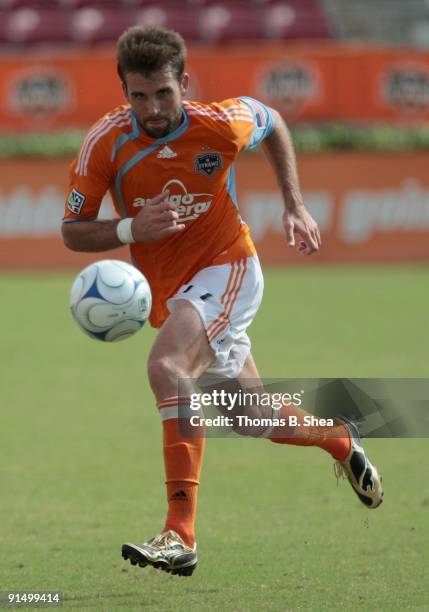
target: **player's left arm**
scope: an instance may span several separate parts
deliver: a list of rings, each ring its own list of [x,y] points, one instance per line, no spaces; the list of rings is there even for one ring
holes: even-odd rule
[[[283,216],[283,220],[288,246],[295,246],[295,233],[301,238],[297,248],[301,254],[308,255],[319,250],[321,243],[320,231],[317,224],[305,207],[299,183],[296,158],[293,143],[288,129],[280,114],[274,109],[270,108],[269,112],[273,121],[273,128],[271,132],[262,142],[263,149],[274,171],[282,193],[285,209]]]
[[[294,148],[288,128],[278,112],[255,99],[245,96],[238,98],[240,111],[234,106],[234,116],[242,120],[241,126],[249,125],[249,114],[252,118],[250,131],[244,128],[238,131],[241,137],[240,143],[246,149],[253,149],[261,143],[273,169],[280,187],[285,206],[283,217],[283,222],[289,247],[295,245],[295,233],[301,238],[297,247],[300,253],[307,255],[319,250],[321,243],[320,233],[317,224],[305,207],[299,184],[297,166]]]

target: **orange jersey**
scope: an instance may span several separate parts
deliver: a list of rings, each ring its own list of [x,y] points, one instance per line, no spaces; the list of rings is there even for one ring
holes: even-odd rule
[[[269,109],[259,102],[250,98],[236,98],[217,103],[183,102],[183,120],[175,131],[159,139],[151,139],[141,130],[129,105],[119,106],[99,120],[88,134],[75,161],[71,164],[71,175],[64,222],[96,220],[104,194],[109,190],[117,213],[122,217],[134,217],[147,200],[168,189],[171,202],[175,204],[180,223],[185,223],[185,229],[171,236],[149,243],[136,243],[130,245],[133,262],[147,278],[153,294],[153,305],[150,321],[153,326],[160,327],[168,315],[165,301],[204,267],[229,262],[254,254],[255,250],[246,224],[241,220],[235,191],[234,160],[242,149],[255,147],[273,130],[273,121]]]

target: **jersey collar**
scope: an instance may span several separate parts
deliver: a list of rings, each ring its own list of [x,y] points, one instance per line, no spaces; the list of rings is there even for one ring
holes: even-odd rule
[[[148,141],[153,144],[158,145],[166,143],[174,140],[182,136],[184,132],[188,129],[189,125],[189,119],[185,107],[182,105],[181,109],[182,113],[182,120],[178,127],[172,132],[165,136],[158,139],[154,139],[146,135],[141,128],[138,123],[133,111],[131,111],[131,115],[133,130],[132,129],[133,134],[137,132],[138,136]]]

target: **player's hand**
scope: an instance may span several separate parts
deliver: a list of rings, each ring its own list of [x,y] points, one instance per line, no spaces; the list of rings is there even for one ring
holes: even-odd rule
[[[178,223],[179,217],[175,205],[169,202],[169,191],[165,191],[151,199],[148,199],[145,204],[133,220],[131,227],[132,234],[136,242],[145,243],[150,242],[173,235],[185,229],[185,225]]]
[[[287,242],[289,246],[295,246],[295,233],[301,238],[296,249],[303,255],[309,255],[319,250],[321,246],[321,237],[318,225],[303,205],[292,210],[286,210],[283,216],[283,222],[286,234]]]

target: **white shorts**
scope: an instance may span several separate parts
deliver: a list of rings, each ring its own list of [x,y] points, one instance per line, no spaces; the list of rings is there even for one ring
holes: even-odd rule
[[[167,302],[167,306],[172,313],[175,301],[185,299],[195,307],[204,325],[209,342],[215,354],[215,359],[204,375],[205,380],[211,376],[229,378],[236,378],[241,371],[250,351],[251,343],[246,331],[256,315],[262,299],[264,285],[262,272],[258,257],[255,255],[232,263],[208,267],[200,271],[171,298]]]

